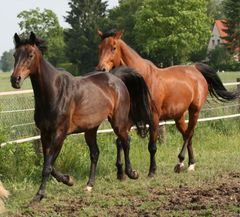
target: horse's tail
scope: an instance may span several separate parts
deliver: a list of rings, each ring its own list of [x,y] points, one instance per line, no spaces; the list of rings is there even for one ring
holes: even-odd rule
[[[9,194],[7,190],[6,191],[2,184],[0,180],[0,214],[4,212],[5,209],[3,201],[4,198],[8,197]]]
[[[217,73],[214,69],[207,65],[202,63],[196,63],[195,66],[202,74],[206,80],[208,84],[208,86],[209,92],[212,97],[216,97],[219,101],[228,101],[233,100],[239,98],[240,94],[238,91],[231,92],[226,89],[223,84]]]
[[[131,104],[130,109],[130,117],[137,129],[137,133],[142,137],[146,136],[148,132],[148,126],[151,127],[153,122],[152,111],[152,99],[148,88],[142,76],[132,69],[130,68],[125,67],[121,67],[113,70],[112,73],[118,77],[123,81],[127,88],[130,96],[130,100]]]

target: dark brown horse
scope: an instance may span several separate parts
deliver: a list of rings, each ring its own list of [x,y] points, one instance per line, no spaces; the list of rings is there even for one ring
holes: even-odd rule
[[[144,78],[149,88],[155,106],[154,117],[154,124],[150,130],[150,138],[148,147],[150,154],[150,163],[149,176],[153,176],[156,168],[155,158],[154,158],[156,151],[156,142],[158,135],[158,128],[159,120],[161,121],[171,119],[175,120],[177,128],[181,133],[184,141],[182,148],[178,156],[179,161],[174,168],[175,172],[180,172],[184,165],[183,165],[186,149],[188,150],[189,160],[189,170],[194,170],[195,162],[192,147],[192,137],[194,133],[194,129],[197,123],[200,111],[207,97],[208,93],[220,100],[235,100],[240,95],[236,92],[228,92],[223,85],[220,79],[214,70],[207,65],[199,63],[192,65],[182,65],[161,69],[156,67],[151,61],[144,59],[131,48],[121,39],[122,35],[122,32],[112,31],[106,33],[98,32],[102,40],[99,46],[99,62],[97,68],[98,70],[109,71],[116,67],[123,65],[136,69]],[[187,126],[185,122],[185,117],[187,110],[189,113],[189,123]]]
[[[91,190],[95,182],[95,175],[99,152],[96,136],[99,125],[107,118],[111,125],[121,144],[118,149],[123,148],[125,156],[125,171],[129,178],[138,179],[138,173],[132,169],[129,157],[129,142],[128,129],[132,122],[137,125],[138,133],[143,136],[147,134],[143,127],[151,123],[151,113],[150,96],[146,85],[143,78],[132,70],[128,68],[121,68],[115,72],[117,76],[102,72],[95,72],[82,77],[74,77],[69,73],[58,69],[51,65],[47,60],[43,58],[44,41],[36,37],[33,32],[28,39],[22,39],[16,34],[14,35],[16,51],[14,55],[15,59],[14,70],[11,77],[11,83],[14,88],[20,88],[25,78],[30,77],[34,93],[35,103],[35,113],[34,117],[36,125],[40,130],[44,157],[44,161],[41,184],[39,190],[33,200],[33,202],[40,201],[44,196],[45,188],[47,180],[50,174],[59,181],[70,186],[74,184],[70,175],[65,175],[58,171],[53,166],[55,161],[60,151],[66,136],[73,133],[85,132],[85,139],[90,151],[90,156],[91,162],[89,179],[87,185],[87,190]],[[122,179],[124,174],[121,163],[118,156],[116,165],[118,169],[118,178]]]

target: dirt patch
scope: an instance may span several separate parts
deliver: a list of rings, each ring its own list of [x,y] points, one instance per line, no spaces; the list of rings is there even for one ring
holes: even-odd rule
[[[51,216],[51,217],[58,216],[74,217],[77,216],[106,216],[129,217],[141,216],[145,217],[156,216],[162,217],[175,216],[205,216],[228,217],[233,217],[240,216],[240,173],[231,173],[221,177],[214,183],[209,183],[193,188],[189,186],[180,186],[177,188],[158,189],[149,187],[148,192],[144,195],[122,193],[124,195],[113,196],[115,195],[102,195],[101,198],[94,198],[96,195],[89,199],[87,199],[81,196],[71,195],[56,201],[52,200],[51,202],[48,197],[49,202],[44,204],[38,205],[33,208],[24,210],[23,212],[13,215],[14,217]],[[123,203],[123,201],[116,202],[118,198],[125,199]]]

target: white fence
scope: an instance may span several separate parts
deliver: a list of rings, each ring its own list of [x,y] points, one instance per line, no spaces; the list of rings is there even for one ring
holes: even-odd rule
[[[14,136],[18,132],[20,128],[31,129],[30,132],[33,135],[26,135],[24,134],[19,136],[20,138],[10,137],[6,139],[6,141],[0,144],[0,148],[8,144],[16,143],[20,143],[32,141],[40,139],[39,133],[35,126],[33,119],[34,108],[33,91],[31,90],[24,90],[22,91],[0,92],[0,98],[1,102],[3,101],[3,105],[0,104],[0,118],[2,115],[2,120],[0,119],[2,123],[7,120],[11,120],[9,125],[10,135],[13,130]],[[236,118],[240,117],[240,104],[239,99],[233,102],[227,103],[221,104],[223,103],[217,103],[216,100],[210,100],[210,97],[208,101],[204,107],[201,112],[201,116],[198,121],[199,122],[218,120],[221,119]],[[97,133],[110,133],[114,131],[111,129],[100,129]],[[240,84],[240,82],[234,82],[230,83],[224,83],[224,86],[235,86]],[[17,101],[15,108],[11,110],[11,103],[15,100]],[[174,121],[161,122],[160,125],[169,124],[174,124]],[[5,102],[2,97],[10,97],[10,103]],[[23,101],[27,101],[27,106],[22,106]],[[20,122],[12,120],[12,118],[19,119]],[[18,97],[21,96],[20,100],[16,100],[20,98]],[[23,113],[27,114],[24,117]],[[10,104],[10,106],[7,105]]]

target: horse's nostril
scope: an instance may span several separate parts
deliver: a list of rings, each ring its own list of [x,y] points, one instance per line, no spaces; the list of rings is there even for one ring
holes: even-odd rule
[[[102,71],[104,71],[105,73],[106,69],[105,66],[104,68],[103,66]]]
[[[16,78],[16,82],[19,83],[21,79],[21,76],[17,76]]]

